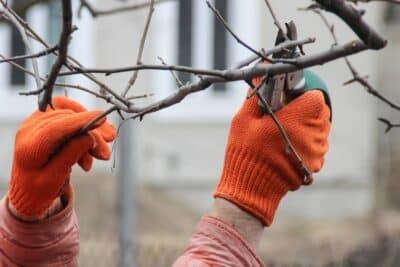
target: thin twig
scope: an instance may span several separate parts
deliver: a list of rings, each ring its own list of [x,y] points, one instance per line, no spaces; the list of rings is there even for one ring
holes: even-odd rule
[[[91,4],[86,0],[80,0],[81,3],[80,6],[78,14],[80,15],[81,12],[83,8],[86,8],[93,17],[97,17],[107,15],[111,15],[140,9],[148,7],[150,4],[149,2],[130,4],[132,5],[125,5],[120,7],[112,8],[107,10],[103,10],[97,9]],[[177,0],[155,0],[153,4],[158,4]]]
[[[154,0],[150,0],[148,15],[146,21],[145,28],[144,28],[138,52],[136,63],[137,65],[141,65],[142,63],[142,58],[145,44],[151,21],[154,11]],[[138,77],[139,71],[140,70],[135,70],[126,87],[121,95],[122,97],[126,97],[126,96],[130,89],[135,83]],[[90,127],[100,119],[110,113],[119,109],[115,106],[114,106],[93,120],[83,127],[82,131],[92,128]]]
[[[147,94],[139,95],[127,97],[128,100],[139,99],[146,98],[154,96],[154,93],[149,93]]]
[[[111,97],[106,95],[100,94],[97,93],[91,90],[80,85],[75,85],[64,83],[55,83],[55,86],[59,87],[68,88],[74,89],[86,92],[98,98],[104,99],[106,102],[111,103],[110,101]],[[33,77],[36,75],[31,71],[16,63],[12,61],[11,61],[7,63],[19,69],[25,73]],[[32,95],[36,95],[40,94],[43,90],[43,88],[26,92],[21,92],[18,94],[26,96]],[[41,81],[46,81],[46,79],[42,77],[40,77]],[[4,55],[0,54],[0,58],[6,58]]]
[[[176,83],[176,84],[178,87],[179,88],[185,85],[183,83],[172,69],[171,71],[170,69],[170,72],[174,79]],[[164,61],[162,57],[158,57],[158,58],[160,61],[164,66],[168,66],[166,62]]]
[[[162,70],[175,71],[187,73],[204,75],[215,76],[219,77],[224,78],[225,71],[219,70],[213,70],[199,69],[185,66],[173,65],[152,65],[142,64],[140,65],[127,67],[117,68],[103,69],[93,68],[95,69],[88,68],[84,69],[80,68],[76,68],[72,71],[61,72],[58,76],[66,76],[79,74],[84,73],[101,73],[106,75],[110,75],[118,73],[140,70]],[[307,39],[292,41],[288,41],[280,44],[274,48],[264,52],[266,56],[279,52],[288,48],[296,47],[297,46],[315,42],[315,38],[307,38]],[[255,55],[246,59],[235,65],[232,69],[239,69],[246,66],[257,59],[259,57]]]
[[[224,77],[223,71],[215,70],[200,69],[183,66],[175,65],[156,65],[138,64],[140,65],[118,68],[103,69],[93,68],[95,69],[88,68],[84,69],[80,68],[76,68],[72,71],[68,71],[60,73],[60,76],[67,76],[79,74],[84,73],[91,73],[104,74],[107,76],[114,74],[142,70],[161,70],[176,71],[194,74],[208,75],[213,76]]]
[[[378,120],[385,124],[387,127],[385,131],[385,133],[387,133],[393,128],[395,128],[400,127],[400,124],[394,124],[388,120],[384,118],[378,118]]]
[[[37,58],[44,56],[46,56],[52,53],[58,49],[58,46],[54,46],[50,48],[49,48],[35,54],[28,55],[24,55],[12,57],[10,57],[0,60],[0,63],[4,63],[12,61],[22,60],[26,59]]]
[[[237,34],[232,30],[223,17],[217,9],[208,1],[206,1],[206,2],[208,6],[213,12],[217,18],[223,25],[227,31],[231,34],[236,41],[249,50],[256,55],[264,60],[270,61],[269,60],[269,59],[264,55],[258,51],[253,48],[245,42],[239,38]]]
[[[280,44],[273,48],[266,51],[261,52],[264,56],[268,56],[281,51],[285,49],[287,49],[299,46],[306,44],[314,43],[316,40],[315,38],[305,38],[307,39],[299,40],[292,40],[286,41]],[[236,64],[233,68],[235,69],[239,69],[247,66],[258,59],[260,58],[258,57],[260,56],[254,55]]]
[[[6,3],[1,0],[0,1],[4,8],[3,10],[4,14],[9,21],[14,25],[19,32],[25,45],[25,46],[28,50],[30,54],[34,54],[34,53],[27,35],[25,25],[18,20],[16,16],[11,12]],[[42,86],[40,78],[40,73],[38,65],[36,58],[31,58],[32,65],[37,89],[39,90]]]
[[[357,82],[362,85],[366,92],[376,97],[394,109],[400,110],[400,106],[388,98],[384,96],[370,84],[366,77],[361,76],[347,57],[343,57],[346,64],[354,77],[352,79],[344,83],[344,85],[348,85],[352,83]],[[318,9],[312,9],[312,11],[318,15],[322,20],[324,24],[329,30],[334,42],[334,45],[338,45],[339,41],[335,31],[334,25],[329,23],[329,22],[325,15]]]
[[[97,122],[111,113],[117,110],[118,110],[118,108],[114,106],[104,112],[99,116],[95,118],[84,126],[81,130],[80,130],[78,135],[81,134],[86,133],[90,128],[91,130],[92,125],[93,125]]]
[[[302,171],[305,175],[304,180],[304,184],[309,184],[313,181],[312,174],[308,168],[305,164],[300,156],[297,152],[293,145],[284,128],[278,119],[268,103],[265,99],[261,94],[261,93],[257,92],[256,94],[258,98],[261,102],[264,107],[268,112],[271,116],[275,124],[278,128],[287,145],[288,148],[292,153],[301,167]]]
[[[369,26],[363,18],[362,13],[358,10],[351,4],[345,1],[341,0],[315,0],[319,5],[326,10],[333,13],[342,19],[358,36],[368,47],[368,48],[377,50],[384,48],[387,44],[387,40],[382,37],[379,33]]]
[[[262,77],[266,75],[273,75],[292,72],[301,69],[323,64],[327,62],[366,50],[367,46],[360,40],[356,40],[349,43],[333,47],[325,51],[311,55],[296,58],[297,62],[296,65],[280,63],[274,64],[259,64],[243,69],[236,69],[226,70],[223,78],[215,76],[204,76],[199,80],[193,83],[188,84],[182,87],[177,91],[163,99],[145,107],[136,107],[136,106],[125,109],[121,107],[124,112],[137,114],[130,118],[142,118],[147,114],[152,113],[171,106],[180,102],[189,94],[205,90],[213,84],[222,82],[243,80],[246,81],[251,80],[256,77]]]
[[[252,87],[252,91],[248,94],[246,98],[249,99],[258,93],[262,86],[262,85],[266,83],[269,78],[269,77],[267,74],[256,87],[252,86],[252,84],[248,84]]]
[[[147,35],[151,21],[153,13],[154,13],[154,0],[150,0],[149,10],[145,26],[140,43],[139,49],[137,57],[136,64],[138,65],[142,64],[142,58],[145,44],[147,37]],[[136,70],[133,74],[128,83],[126,87],[121,95],[123,97],[125,97],[129,91],[136,81],[138,77],[139,70]]]
[[[113,96],[117,100],[125,106],[129,106],[130,102],[122,97],[108,86],[93,75],[86,73],[82,73],[84,76],[96,84],[100,87],[100,91],[105,91]],[[51,47],[28,23],[17,14],[12,9],[6,8],[25,28],[32,37],[46,48],[50,48]],[[77,60],[71,56],[68,55],[68,59],[65,65],[71,72],[75,68],[84,68],[84,66]],[[53,54],[58,56],[58,51],[54,51]],[[1,3],[4,0],[0,0]]]
[[[279,21],[274,11],[272,6],[269,1],[270,0],[265,0],[265,2],[273,18],[274,22],[274,23],[281,32],[282,33],[285,40],[287,41],[289,40],[288,36],[287,36],[285,31]]]

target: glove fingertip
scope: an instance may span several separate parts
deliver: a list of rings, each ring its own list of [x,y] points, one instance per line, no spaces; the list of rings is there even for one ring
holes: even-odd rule
[[[111,124],[107,122],[106,122],[98,128],[99,131],[106,142],[110,142],[116,139],[117,133],[115,127]]]
[[[85,153],[82,157],[78,162],[78,164],[83,170],[87,172],[91,170],[93,163],[93,158],[89,153]]]

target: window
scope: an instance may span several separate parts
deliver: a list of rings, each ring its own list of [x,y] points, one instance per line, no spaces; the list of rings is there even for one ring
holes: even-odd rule
[[[394,4],[389,4],[391,3],[387,4],[385,14],[385,22],[389,24],[393,24],[400,23],[400,5]]]
[[[11,53],[10,53],[12,57],[26,54],[26,48],[21,36],[18,30],[14,27],[12,27],[11,32],[11,37],[10,41],[11,41],[10,47],[11,49]],[[10,65],[11,71],[10,78],[10,82],[12,85],[19,86],[24,86],[26,83],[26,77],[25,73],[21,70],[17,68]],[[26,67],[26,60],[21,59],[14,62],[23,67]],[[21,16],[24,20],[26,17],[26,10],[19,12],[19,16]],[[14,5],[18,5],[19,1],[14,1]]]
[[[48,40],[51,45],[55,45],[58,41],[60,30],[60,20],[59,16],[61,11],[61,6],[60,1],[56,0],[51,0],[48,4],[48,21],[51,21],[47,25]],[[11,27],[10,50],[10,55],[13,57],[27,54],[27,50],[23,41],[20,33],[15,27]],[[23,86],[27,85],[27,75],[21,70],[17,68],[10,65],[10,84],[14,86]],[[13,8],[17,8],[15,9],[18,10],[18,15],[25,20],[27,19],[27,13],[29,9],[24,6],[22,0],[17,0],[13,2]],[[47,56],[46,59],[47,60],[46,64],[45,69],[49,70],[55,59],[55,56]],[[28,60],[21,59],[14,62],[25,68],[29,67],[28,66]]]
[[[193,62],[193,52],[194,46],[193,42],[194,38],[193,34],[195,30],[194,27],[194,16],[193,12],[194,8],[194,4],[193,0],[180,0],[179,4],[178,33],[178,61],[179,65],[191,66]],[[208,66],[217,69],[225,69],[227,66],[227,33],[224,27],[215,16],[211,16],[213,20],[212,25],[212,33],[209,39],[204,41],[212,42],[212,49],[211,53],[204,56],[212,57],[212,66]],[[228,0],[215,0],[215,6],[220,12],[223,17],[227,19],[228,13]],[[214,86],[214,92],[222,92],[226,91],[226,84],[218,84]],[[190,81],[190,74],[180,72],[179,77],[184,83]]]

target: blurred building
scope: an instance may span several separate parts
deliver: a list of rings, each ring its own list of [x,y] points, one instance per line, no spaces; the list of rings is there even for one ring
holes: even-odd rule
[[[245,83],[238,82],[220,85],[188,97],[179,104],[161,112],[145,117],[143,122],[135,124],[134,135],[138,183],[161,189],[171,196],[189,204],[194,210],[203,211],[209,207],[212,201],[211,195],[222,168],[224,149],[231,117],[243,101],[247,87]],[[315,186],[289,195],[290,200],[283,204],[278,217],[325,218],[367,215],[375,205],[374,179],[377,172],[377,158],[383,157],[387,150],[376,150],[387,137],[382,135],[383,127],[376,119],[382,112],[377,100],[355,84],[343,88],[343,82],[351,79],[351,74],[342,60],[314,68],[329,85],[333,104],[333,121],[330,151],[327,156],[324,170],[316,176]],[[190,65],[199,68],[225,69],[251,54],[233,39],[216,20],[204,1],[194,0],[178,0],[157,4],[146,45],[143,62],[151,64],[159,62],[156,57],[161,57],[169,64]],[[75,22],[80,28],[73,36],[71,54],[88,67],[118,67],[134,65],[139,43],[146,19],[147,10],[143,10],[92,19],[86,10]],[[5,64],[0,64],[0,121],[1,141],[0,165],[3,182],[8,178],[10,168],[14,134],[21,120],[35,108],[36,98],[18,96],[17,92],[34,89],[34,81]],[[215,4],[238,35],[256,49],[272,47],[277,31],[263,1],[217,0]],[[307,54],[328,49],[332,44],[331,36],[319,17],[310,12],[300,12],[296,8],[308,6],[309,1],[271,1],[282,21],[294,20],[298,26],[300,38],[317,37],[316,43],[304,47]],[[399,78],[392,62],[380,65],[382,54],[390,57],[397,53],[371,51],[350,58],[360,73],[370,75],[372,84],[377,84],[384,77],[382,84],[387,85]],[[174,79],[169,72],[153,71],[143,71],[130,94],[155,93],[154,97],[137,103],[141,106],[166,96],[177,90]],[[400,43],[398,32],[398,14],[383,4],[371,3],[366,7],[365,19],[380,31],[391,31],[388,51],[394,51]],[[49,5],[39,5],[29,10],[25,15],[32,25],[53,44],[57,41],[57,0]],[[19,36],[5,24],[0,24],[0,53],[4,55],[17,55],[27,53],[26,48],[20,47]],[[115,90],[122,91],[131,74],[116,74],[108,77],[100,77]],[[328,14],[329,20],[335,23],[335,29],[342,42],[354,39],[354,34],[338,19]],[[90,96],[72,91],[69,95],[91,107],[104,108],[104,104]],[[66,80],[74,84],[84,84],[96,90],[94,85],[80,77],[71,77]],[[93,5],[105,9],[117,4],[113,1],[92,0]],[[96,171],[109,173],[112,163],[97,163]],[[40,63],[43,77],[52,61],[41,58]],[[193,76],[179,75],[184,82],[197,79]],[[389,28],[385,17],[394,17]],[[42,50],[36,42],[33,46],[35,51]],[[400,101],[400,94],[392,96]],[[22,62],[28,67],[30,62]],[[394,88],[387,88],[387,93]]]

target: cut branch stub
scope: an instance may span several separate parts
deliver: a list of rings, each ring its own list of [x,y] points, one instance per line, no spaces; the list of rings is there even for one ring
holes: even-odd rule
[[[368,47],[368,48],[378,50],[383,48],[387,45],[387,40],[383,38],[380,34],[373,29],[363,20],[362,15],[353,5],[343,0],[316,0],[317,3],[321,5],[321,7],[328,11],[333,13],[340,17],[358,36]]]

